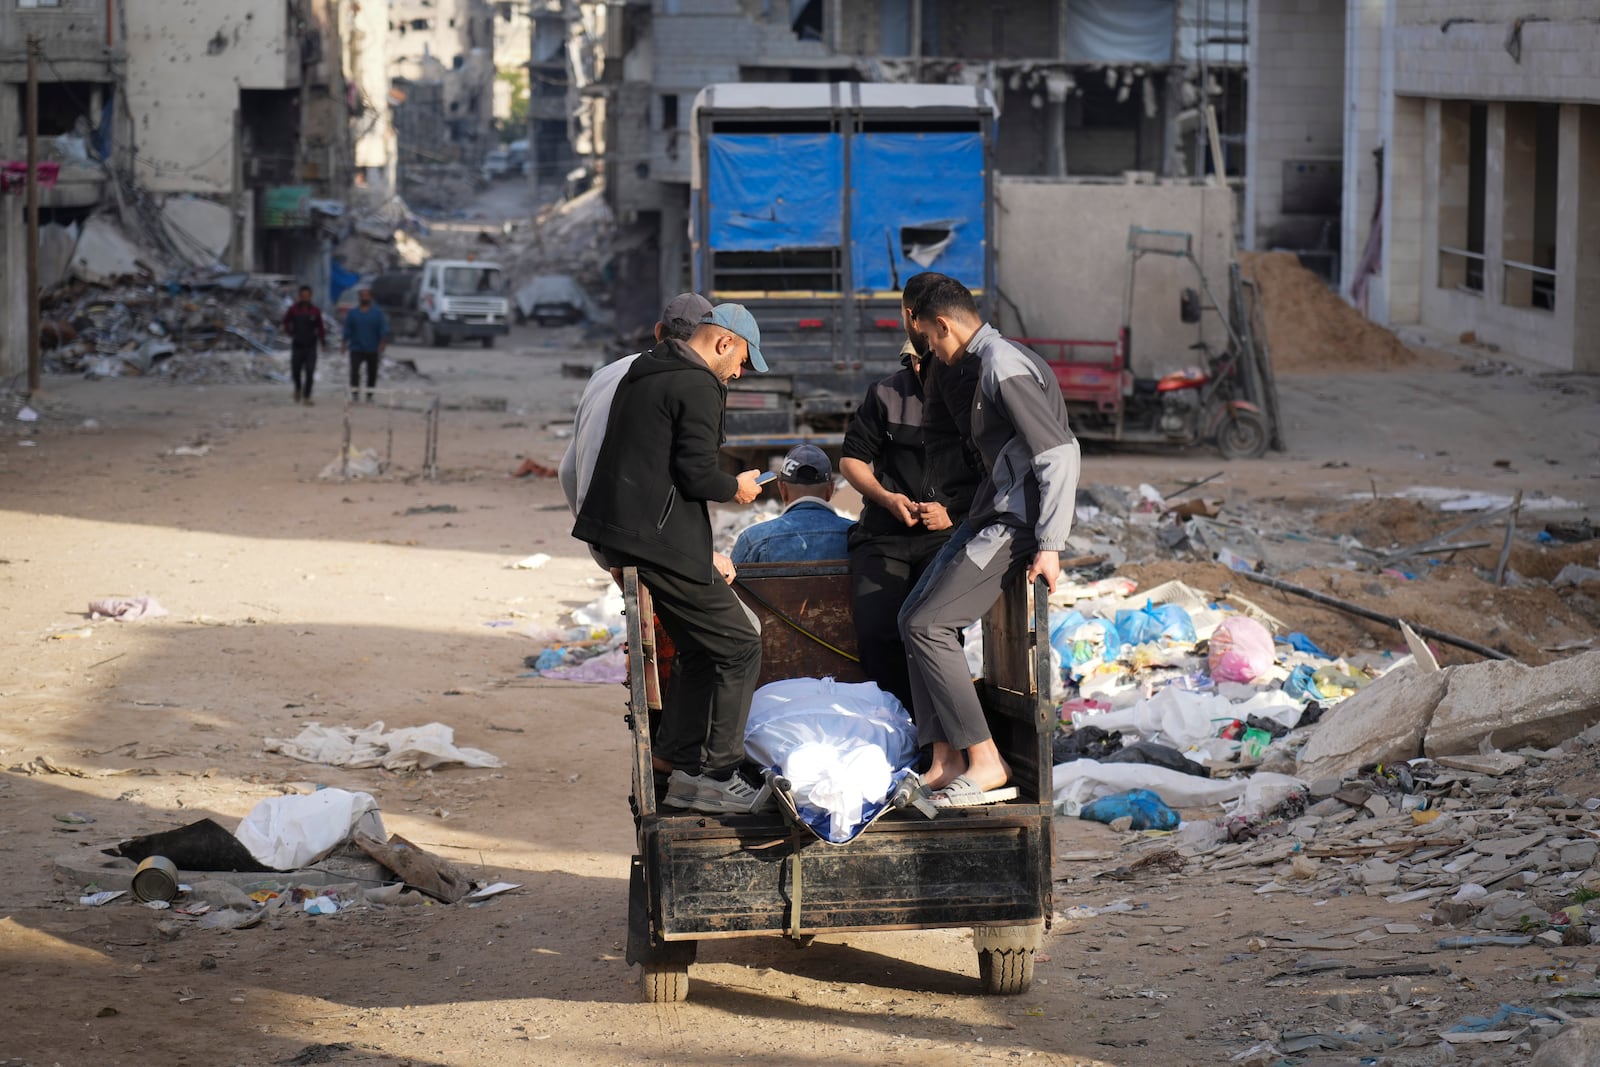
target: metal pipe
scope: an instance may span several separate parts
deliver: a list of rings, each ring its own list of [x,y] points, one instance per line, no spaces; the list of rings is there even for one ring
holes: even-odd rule
[[[1240,572],[1247,580],[1308,599],[1314,602],[1381,623],[1397,630],[1401,629],[1401,620],[1316,591],[1268,576],[1249,572]],[[1475,653],[1489,659],[1515,661],[1513,657],[1499,651],[1458,636],[1423,625],[1407,623],[1420,635]]]
[[[29,396],[37,393],[41,386],[40,315],[38,197],[38,150],[37,139],[38,117],[38,70],[39,42],[37,37],[30,35],[26,42],[27,77],[26,94],[26,221],[27,243],[25,264],[27,295],[27,375]]]

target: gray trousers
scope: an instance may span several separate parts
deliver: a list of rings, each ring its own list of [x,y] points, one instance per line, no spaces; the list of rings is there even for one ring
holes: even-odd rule
[[[1001,596],[1007,578],[1027,568],[1037,551],[1034,531],[993,523],[976,531],[962,544],[960,531],[947,546],[927,572],[900,620],[907,657],[919,745],[947,742],[959,750],[992,739],[963,650],[962,630],[978,622]]]

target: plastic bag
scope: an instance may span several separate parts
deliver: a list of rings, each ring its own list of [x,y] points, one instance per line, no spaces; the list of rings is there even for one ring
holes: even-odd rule
[[[1209,647],[1209,664],[1212,675],[1216,680],[1249,683],[1270,672],[1275,659],[1275,651],[1271,634],[1258,622],[1243,615],[1226,621],[1211,635]]]
[[[745,754],[760,766],[774,769],[789,780],[802,818],[823,838],[838,844],[851,839],[881,808],[899,775],[910,768],[918,754],[915,725],[899,700],[870,683],[839,683],[831,679],[798,678],[769,683],[755,692],[745,734]]]
[[[1103,729],[1138,735],[1142,739],[1159,741],[1181,749],[1214,736],[1222,723],[1234,718],[1233,706],[1221,697],[1168,687],[1159,691],[1151,698],[1131,707],[1095,716],[1094,723]]]
[[[1179,827],[1179,816],[1154,793],[1146,789],[1136,789],[1098,799],[1084,805],[1079,814],[1081,818],[1109,824],[1115,819],[1126,816],[1132,819],[1130,829],[1137,831],[1148,830],[1170,831]]]
[[[1147,600],[1144,608],[1119,610],[1115,617],[1116,628],[1123,642],[1136,645],[1163,641],[1192,642],[1196,640],[1195,630],[1187,612],[1176,604],[1157,605]]]
[[[370,794],[329,788],[307,795],[273,797],[260,801],[239,824],[234,835],[258,861],[275,870],[295,870],[316,862],[348,840],[358,830],[381,841],[386,837],[376,801]]]

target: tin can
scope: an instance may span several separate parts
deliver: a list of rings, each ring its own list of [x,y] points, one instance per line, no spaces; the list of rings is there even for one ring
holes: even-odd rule
[[[178,893],[178,873],[175,864],[165,857],[153,855],[141,861],[132,877],[131,887],[134,898],[141,902],[173,900]]]

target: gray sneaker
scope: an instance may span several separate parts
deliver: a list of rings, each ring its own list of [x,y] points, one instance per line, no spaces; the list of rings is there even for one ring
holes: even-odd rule
[[[699,788],[697,795],[688,805],[694,811],[711,814],[747,814],[757,812],[766,806],[771,799],[770,787],[764,785],[758,789],[750,784],[740,775],[736,773],[725,782],[703,775],[697,778]]]
[[[668,785],[663,805],[679,808],[692,808],[699,795],[701,780],[700,775],[692,775],[682,770],[673,770],[668,778]]]

